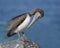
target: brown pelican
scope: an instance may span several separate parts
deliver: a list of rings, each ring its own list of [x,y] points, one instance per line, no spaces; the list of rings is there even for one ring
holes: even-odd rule
[[[7,36],[9,37],[15,35],[17,32],[20,38],[19,32],[20,34],[21,32],[24,36],[24,29],[25,31],[27,27],[28,28],[38,19],[44,16],[44,11],[42,9],[38,8],[35,9],[31,11],[33,12],[28,12],[21,15],[19,15],[11,19],[8,24],[8,29]],[[31,22],[31,17],[34,16],[32,20]]]

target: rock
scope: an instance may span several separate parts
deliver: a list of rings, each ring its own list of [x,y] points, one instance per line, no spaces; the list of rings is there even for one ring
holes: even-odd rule
[[[35,42],[29,39],[25,36],[24,36],[19,39],[15,40],[5,43],[1,44],[0,47],[1,48],[40,48],[38,44]]]

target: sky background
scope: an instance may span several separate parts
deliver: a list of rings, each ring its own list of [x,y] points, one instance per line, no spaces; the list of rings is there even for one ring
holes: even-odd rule
[[[28,12],[35,8],[42,8],[44,11],[44,17],[41,19],[40,19],[32,26],[27,30],[25,32],[26,36],[30,39],[36,41],[41,47],[42,48],[60,48],[60,0],[0,0],[0,43],[7,42],[7,41],[11,41],[18,38],[18,36],[16,35],[9,38],[5,38],[7,31],[7,25],[9,20],[14,17],[23,13]]]

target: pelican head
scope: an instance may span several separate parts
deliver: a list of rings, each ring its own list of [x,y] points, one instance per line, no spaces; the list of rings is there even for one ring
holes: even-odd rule
[[[44,11],[42,9],[38,8],[35,9],[31,11],[33,12],[30,12],[31,16],[34,16],[31,22],[28,27],[28,28],[35,22],[39,19],[43,17],[44,15]]]
[[[44,15],[44,11],[42,9],[38,8],[35,9],[31,11],[33,12],[30,12],[31,15],[35,15],[38,11],[41,15],[42,18]]]

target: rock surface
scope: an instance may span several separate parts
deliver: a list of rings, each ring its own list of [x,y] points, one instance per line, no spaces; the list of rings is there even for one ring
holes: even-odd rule
[[[40,48],[38,44],[35,42],[31,40],[30,40],[25,36],[21,37],[20,39],[14,40],[10,42],[4,43],[0,45],[0,48]]]

